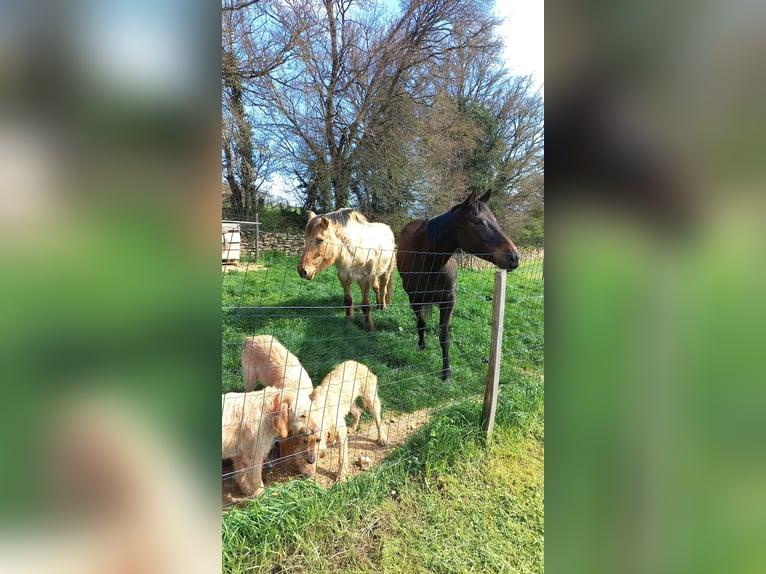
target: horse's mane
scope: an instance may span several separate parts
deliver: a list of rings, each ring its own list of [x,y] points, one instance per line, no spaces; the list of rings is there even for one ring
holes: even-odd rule
[[[368,219],[362,214],[350,208],[345,208],[321,215],[334,223],[343,227],[347,226],[350,221],[354,221],[360,223],[368,223]]]
[[[431,246],[439,244],[447,233],[449,232],[452,209],[427,221],[427,232],[429,243]]]

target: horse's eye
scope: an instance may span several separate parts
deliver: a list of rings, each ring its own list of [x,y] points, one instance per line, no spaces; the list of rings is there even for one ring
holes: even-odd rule
[[[482,225],[484,221],[483,219],[479,218],[474,218],[473,221],[474,224],[478,225]]]
[[[317,238],[316,241],[315,239],[316,244],[321,244],[325,241],[322,239]]]

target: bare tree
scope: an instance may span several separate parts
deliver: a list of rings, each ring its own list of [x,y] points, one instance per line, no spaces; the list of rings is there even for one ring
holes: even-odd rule
[[[273,171],[274,157],[269,151],[270,144],[265,132],[256,129],[247,95],[247,83],[255,78],[268,74],[283,64],[292,46],[291,34],[282,32],[278,37],[279,43],[271,43],[269,49],[261,49],[253,39],[259,28],[253,28],[250,16],[252,6],[267,9],[271,3],[262,1],[223,2],[222,35],[222,155],[223,175],[231,193],[231,206],[236,218],[251,219],[264,202],[263,186]]]
[[[527,78],[510,78],[500,62],[501,47],[490,2],[470,0],[405,0],[399,7],[373,0],[242,0],[228,4],[224,17],[232,37],[231,52],[237,61],[224,69],[224,87],[231,90],[235,83],[227,74],[241,82],[241,106],[248,123],[281,172],[294,175],[306,207],[319,212],[354,205],[371,215],[396,223],[418,212],[432,215],[463,197],[469,185],[498,190],[495,207],[515,212],[535,196],[529,189],[542,189],[542,102]],[[229,98],[229,116],[235,125],[234,101]],[[532,177],[539,185],[526,183]],[[228,160],[224,141],[224,162]]]
[[[466,0],[411,0],[398,17],[385,14],[381,4],[351,0],[291,0],[281,4],[271,20],[259,19],[262,34],[269,39],[276,36],[276,29],[291,30],[292,46],[281,65],[264,75],[253,78],[249,85],[252,102],[262,115],[263,123],[282,136],[279,146],[281,154],[299,168],[309,203],[316,202],[321,210],[348,206],[353,196],[371,205],[378,203],[381,178],[376,174],[374,183],[367,176],[371,162],[363,154],[382,151],[389,138],[394,146],[402,147],[403,136],[394,137],[392,113],[408,109],[405,100],[422,101],[417,84],[418,72],[428,60],[442,58],[445,51],[456,47],[446,41],[462,19],[476,19],[477,2]],[[386,149],[384,156],[393,155]]]

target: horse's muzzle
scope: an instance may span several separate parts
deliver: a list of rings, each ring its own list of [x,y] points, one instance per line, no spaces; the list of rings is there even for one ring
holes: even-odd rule
[[[306,268],[301,265],[300,264],[297,268],[298,273],[300,277],[304,279],[311,280],[313,277],[313,273],[308,271]]]
[[[495,263],[499,268],[509,270],[513,270],[517,268],[519,264],[519,253],[516,251],[509,251],[505,252],[495,253]]]

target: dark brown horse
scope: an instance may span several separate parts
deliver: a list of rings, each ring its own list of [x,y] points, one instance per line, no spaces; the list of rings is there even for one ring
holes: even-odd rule
[[[438,305],[440,312],[440,341],[442,352],[442,380],[449,381],[451,373],[449,358],[449,327],[456,300],[457,268],[452,256],[458,248],[491,262],[503,269],[515,269],[519,262],[519,254],[515,245],[501,229],[487,204],[491,191],[478,198],[475,189],[464,202],[453,207],[446,213],[430,219],[420,219],[409,222],[401,231],[397,246],[397,265],[405,290],[408,294],[411,307],[417,317],[418,345],[420,349],[425,349],[426,312],[433,305]]]

